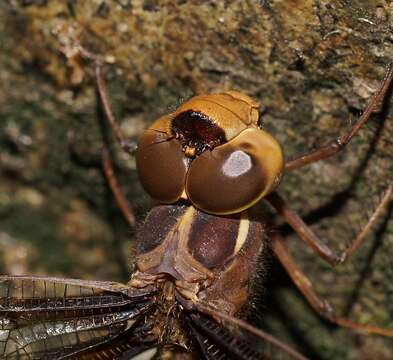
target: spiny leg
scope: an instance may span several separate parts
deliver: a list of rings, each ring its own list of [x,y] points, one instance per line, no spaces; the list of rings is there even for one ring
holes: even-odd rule
[[[124,151],[130,154],[134,153],[136,149],[136,145],[124,139],[120,129],[114,117],[107,89],[106,83],[102,74],[103,60],[98,55],[94,54],[82,47],[78,48],[83,57],[95,63],[95,70],[97,87],[103,109],[107,120],[113,132],[116,139]],[[108,149],[104,146],[102,153],[102,164],[105,176],[115,198],[116,202],[128,224],[135,227],[135,217],[121,188],[116,178],[113,168]]]
[[[103,74],[103,66],[104,62],[103,58],[99,55],[93,53],[88,50],[79,44],[78,49],[79,52],[82,57],[93,62],[95,66],[95,75],[97,87],[103,109],[105,113],[106,118],[112,130],[117,141],[125,152],[133,155],[137,147],[135,143],[125,140],[118,124],[113,113],[112,107],[105,80]]]
[[[279,194],[275,192],[267,196],[266,199],[287,222],[307,245],[311,247],[315,253],[332,265],[342,263],[358,249],[364,241],[369,233],[372,227],[387,206],[391,198],[393,191],[393,182],[388,188],[381,200],[366,224],[357,235],[347,248],[340,254],[334,253],[329,247],[322,243],[316,234],[308,227],[297,213],[291,209],[289,205]]]
[[[110,187],[115,198],[117,204],[126,220],[132,227],[135,226],[135,217],[121,188],[116,178],[108,150],[104,147],[102,154],[102,162],[104,173]]]
[[[281,263],[284,267],[291,278],[312,307],[324,318],[338,325],[358,331],[372,334],[376,334],[389,337],[393,337],[393,329],[384,328],[357,323],[349,319],[343,317],[337,316],[328,301],[320,297],[315,291],[309,278],[304,273],[297,264],[295,260],[292,256],[282,236],[277,233],[271,235],[272,244],[271,242],[272,249]]]
[[[308,154],[299,157],[287,162],[285,165],[285,170],[289,171],[300,168],[304,166],[330,157],[336,154],[345,148],[345,147],[358,132],[369,119],[376,107],[383,101],[393,79],[393,63],[390,63],[388,67],[383,80],[380,86],[363,113],[349,131],[335,140],[330,144],[322,147]]]

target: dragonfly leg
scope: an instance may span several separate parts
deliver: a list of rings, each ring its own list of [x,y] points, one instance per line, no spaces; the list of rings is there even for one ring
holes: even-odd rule
[[[385,74],[385,76],[379,88],[373,97],[363,113],[348,132],[334,140],[333,142],[316,150],[287,162],[284,170],[289,171],[300,168],[306,165],[331,157],[344,149],[345,147],[364,125],[369,119],[375,109],[383,100],[388,90],[393,79],[393,63],[390,63]]]
[[[265,198],[286,221],[306,244],[312,248],[315,253],[332,265],[340,264],[347,260],[362,244],[370,232],[372,227],[383,213],[392,198],[393,190],[393,183],[391,183],[377,206],[365,225],[351,242],[349,246],[341,253],[336,253],[323,243],[321,241],[317,235],[304,222],[301,218],[278,193],[272,193]]]
[[[100,60],[96,59],[94,62],[95,66],[95,70],[96,82],[98,91],[101,101],[102,107],[109,125],[111,128],[117,141],[120,145],[124,151],[132,155],[134,154],[137,148],[136,143],[129,141],[125,139],[117,122],[113,113],[111,102],[110,100],[106,83],[103,73],[103,65]]]
[[[104,173],[113,194],[115,198],[117,204],[126,220],[131,226],[135,226],[135,221],[136,223],[135,217],[123,191],[120,186],[115,175],[111,159],[110,154],[107,148],[104,148],[102,152],[102,164]]]
[[[289,249],[280,233],[274,233],[271,238],[272,242],[271,245],[273,251],[297,287],[301,292],[312,307],[324,318],[340,326],[346,327],[363,333],[376,334],[389,337],[393,337],[393,329],[379,327],[357,323],[349,319],[343,317],[337,316],[329,302],[318,295],[313,288],[312,282],[300,268],[290,253]]]

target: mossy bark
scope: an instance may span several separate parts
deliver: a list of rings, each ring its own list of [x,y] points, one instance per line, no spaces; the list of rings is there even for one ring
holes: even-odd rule
[[[195,93],[235,89],[257,98],[265,109],[264,126],[278,138],[290,158],[327,143],[344,132],[364,108],[383,76],[384,70],[393,57],[393,4],[388,1],[246,1],[242,0],[224,1],[109,1],[8,1],[0,3],[0,113],[0,272],[58,275],[82,278],[126,280],[132,256],[130,250],[134,237],[115,206],[101,170],[100,153],[103,142],[114,143],[98,109],[91,65],[72,55],[76,39],[86,48],[102,55],[113,64],[105,68],[116,115],[127,137],[135,141],[146,125]],[[388,98],[387,105],[353,141],[344,153],[285,176],[280,190],[309,222],[325,243],[342,250],[377,202],[384,189],[393,177],[393,121]],[[391,207],[357,255],[347,264],[333,270],[313,254],[292,234],[287,234],[293,252],[320,292],[339,310],[346,309],[350,317],[359,321],[393,327],[393,224]],[[262,324],[278,337],[293,343],[312,358],[329,359],[390,359],[393,351],[392,341],[373,336],[356,335],[348,330],[335,328],[320,320],[306,304],[279,267],[272,263],[264,307],[259,310]],[[143,218],[151,204],[137,181],[134,160],[112,145],[120,180],[139,218]]]

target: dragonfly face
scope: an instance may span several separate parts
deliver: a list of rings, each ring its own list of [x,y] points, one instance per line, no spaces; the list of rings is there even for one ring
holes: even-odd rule
[[[275,188],[281,179],[284,163],[283,153],[280,145],[270,134],[259,128],[259,105],[255,100],[243,94],[233,91],[229,92],[196,96],[183,104],[173,113],[161,117],[146,130],[139,143],[137,154],[137,167],[141,182],[147,192],[155,199],[163,203],[173,203],[181,199],[188,199],[195,207],[212,214],[230,214],[240,212],[254,205]]]

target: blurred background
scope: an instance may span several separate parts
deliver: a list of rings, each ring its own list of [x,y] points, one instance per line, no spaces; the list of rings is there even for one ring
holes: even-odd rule
[[[89,0],[85,1],[7,0],[0,3],[0,273],[47,275],[127,282],[131,269],[136,229],[130,229],[117,208],[101,170],[100,155],[103,144],[109,146],[114,157],[116,173],[140,224],[152,205],[137,179],[134,159],[120,151],[104,121],[97,101],[92,65],[80,58],[75,50],[76,43],[103,56],[108,63],[105,70],[115,114],[127,139],[135,142],[145,127],[159,116],[176,108],[179,103],[197,93],[234,89],[259,99],[264,110],[264,127],[280,140],[288,159],[327,143],[348,129],[377,88],[388,63],[393,60],[393,3],[389,1],[283,1]],[[330,247],[342,250],[367,219],[393,175],[393,125],[391,92],[385,105],[343,154],[284,176],[280,191]],[[333,269],[319,259],[287,229],[283,229],[293,252],[319,291],[341,312],[358,321],[393,328],[393,221],[391,205],[361,250],[346,264]],[[393,341],[375,336],[363,336],[322,321],[310,308],[277,263],[267,259],[270,272],[264,275],[265,285],[260,291],[254,322],[279,338],[289,342],[313,359],[392,359]]]

